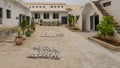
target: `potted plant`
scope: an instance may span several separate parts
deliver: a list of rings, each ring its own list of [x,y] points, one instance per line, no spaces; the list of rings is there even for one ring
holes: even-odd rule
[[[20,27],[21,27],[23,40],[27,39],[26,38],[25,33],[26,28],[27,30],[27,20],[24,18],[22,22]]]
[[[23,39],[20,34],[21,33],[21,29],[19,28],[15,28],[15,32],[17,32],[17,38],[16,36],[15,41],[16,45],[21,45],[23,43]]]
[[[31,31],[34,32],[35,30],[35,23],[36,22],[32,21],[30,27],[31,27]]]
[[[70,13],[67,18],[69,19],[67,19],[69,23],[69,26],[72,26],[72,17],[73,17]]]
[[[42,23],[44,22],[42,21],[44,20],[40,19],[40,25],[44,25]]]
[[[114,28],[115,24],[114,20],[112,16],[104,16],[103,19],[100,24],[97,25],[97,29],[99,29],[99,31],[98,35],[100,38],[107,39],[107,40],[111,38],[109,37],[113,37],[114,35]]]
[[[26,37],[30,37],[31,36],[31,32],[29,30],[29,26],[27,26],[28,30],[25,32],[26,36]]]

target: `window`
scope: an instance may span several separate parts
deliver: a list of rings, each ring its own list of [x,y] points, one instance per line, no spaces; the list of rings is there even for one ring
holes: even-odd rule
[[[37,19],[37,13],[35,13],[34,17],[35,15],[35,19]]]
[[[33,8],[35,7],[33,6],[32,6]]]
[[[2,8],[0,8],[0,24],[2,24],[2,19],[3,13]]]
[[[80,16],[76,16],[76,20],[78,21]]]
[[[35,19],[40,19],[40,13],[35,13],[34,17],[35,15]]]
[[[38,8],[38,6],[35,7]]]
[[[42,7],[45,8],[45,6]]]
[[[56,8],[56,6],[53,7]]]
[[[44,13],[44,19],[49,19],[49,13]]]
[[[53,8],[53,6],[50,7]]]
[[[111,5],[111,1],[103,3],[103,6],[106,7]]]
[[[41,6],[38,7],[41,8]]]
[[[60,8],[60,6],[57,7]]]
[[[60,7],[63,8],[63,6]]]
[[[11,18],[11,11],[10,10],[6,10],[6,14],[7,18]]]
[[[0,18],[4,17],[3,16],[2,8],[0,8]]]
[[[53,19],[58,19],[59,17],[59,13],[53,13]]]

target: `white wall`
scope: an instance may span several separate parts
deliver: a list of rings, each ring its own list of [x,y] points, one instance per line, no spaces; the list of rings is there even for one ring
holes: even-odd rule
[[[8,5],[4,5],[4,0],[0,0],[0,7],[3,8],[3,22],[1,23],[4,23],[0,25],[0,28],[6,28],[4,27],[10,28],[18,25],[19,24],[19,20],[20,19],[16,19],[17,16],[19,18],[19,14],[21,14],[29,15],[30,12],[29,11],[25,11],[27,10],[21,6],[10,1],[6,4]],[[6,18],[6,11],[7,9],[11,10],[11,18],[10,19]],[[27,13],[28,14],[26,14],[26,13]]]
[[[115,18],[119,23],[120,25],[120,0],[104,0],[100,2],[102,3],[101,4],[106,2],[111,1],[111,6],[105,7],[104,7],[110,14],[111,15],[115,17]]]
[[[84,29],[82,28],[83,26],[85,31],[91,31],[90,26],[90,16],[93,16],[94,14],[99,15],[99,21],[101,21],[101,14],[98,13],[100,12],[97,12],[95,8],[90,4],[92,3],[87,3],[83,8],[81,12],[80,18],[78,22],[79,24],[79,26],[81,29],[82,30]],[[94,25],[93,25],[94,30],[93,28],[94,31],[95,27]],[[93,24],[95,24],[94,22]]]
[[[47,22],[51,21],[55,21],[59,20],[60,23],[61,21],[61,17],[66,16],[69,14],[66,12],[47,12],[45,13],[49,13],[49,19],[44,19],[44,13],[42,12],[38,12],[36,13],[40,13],[40,19],[35,19],[35,22],[37,22],[41,19],[44,21],[49,21]],[[59,19],[53,19],[53,13],[59,13]],[[34,16],[34,11],[32,14],[33,18]]]
[[[32,12],[33,11],[65,11],[66,9],[66,5],[52,5],[53,4],[49,5],[45,5],[47,4],[43,5],[28,5],[28,6]],[[39,8],[39,6],[41,6],[41,8]],[[54,8],[54,6],[56,6],[56,8]],[[37,9],[36,6],[38,6],[38,7]],[[53,6],[53,7],[52,9],[51,6]],[[45,6],[45,8],[42,7]],[[60,7],[63,6],[63,8]],[[32,7],[34,6],[34,8]],[[59,8],[57,7],[59,6]],[[30,7],[31,6],[31,9]]]
[[[102,13],[99,11],[99,9],[95,6],[95,4],[94,5],[92,1],[90,1],[83,6],[80,12],[80,17],[77,23],[78,26],[81,30],[83,30],[83,26],[85,31],[90,31],[90,16],[93,16],[94,14],[99,15],[99,24],[101,21],[103,16]],[[93,25],[94,29],[93,30],[95,29],[95,26]],[[93,23],[94,24],[94,23]]]
[[[69,15],[68,14],[66,8],[66,4],[62,3],[63,4],[59,3],[40,3],[42,2],[38,3],[40,2],[36,3],[32,2],[34,3],[28,3],[27,2],[28,8],[29,6],[31,13],[32,11],[31,16],[35,18],[34,15],[34,13],[40,13],[40,19],[35,19],[36,23],[37,21],[38,23],[41,18],[43,21],[49,21],[47,22],[52,21],[58,21],[59,20],[60,23],[61,21],[61,17]],[[59,13],[59,19],[54,19],[53,18],[53,13]],[[44,13],[49,13],[50,18],[48,19],[44,19]],[[45,6],[45,8],[42,7]],[[56,7],[57,8],[54,7],[55,5]],[[50,7],[53,6],[52,8]],[[34,9],[33,7],[34,5]],[[36,7],[37,5],[37,9]],[[41,7],[40,8],[40,6],[41,6]],[[59,6],[59,7],[58,8],[58,6]],[[62,6],[63,6],[63,7],[62,8]]]
[[[80,18],[83,16],[81,16],[82,8],[79,6],[78,8],[73,10],[68,13],[69,14],[71,14],[75,16],[75,17],[78,16],[79,16],[79,18],[75,26],[76,27],[82,30],[81,26],[82,28],[81,24],[82,26],[81,22],[80,24],[81,20]]]

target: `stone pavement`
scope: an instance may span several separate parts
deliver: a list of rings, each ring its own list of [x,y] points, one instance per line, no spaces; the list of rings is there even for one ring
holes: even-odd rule
[[[0,48],[0,68],[120,68],[120,58],[113,54],[112,52],[96,43],[90,41],[82,35],[79,34],[74,32],[69,31],[68,29],[62,26],[58,27],[48,26],[37,26],[36,32],[29,38],[28,37],[26,41],[24,41],[23,45],[19,46],[15,46],[15,44],[13,43],[1,43]],[[51,48],[54,48],[60,51],[61,57],[61,59],[59,60],[44,59],[40,59],[36,58],[36,59],[27,58],[28,55],[33,45],[37,43],[42,47],[47,46]],[[45,30],[52,31],[56,31],[64,33],[64,37],[42,37],[40,36],[41,32],[47,31]]]

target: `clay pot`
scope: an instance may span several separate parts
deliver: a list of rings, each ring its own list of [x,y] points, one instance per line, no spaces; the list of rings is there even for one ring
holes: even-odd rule
[[[21,37],[16,37],[15,40],[16,45],[21,45],[23,42],[23,38]]]
[[[35,28],[31,28],[34,30],[35,32]]]
[[[22,35],[23,40],[26,40],[26,36],[27,35],[23,34]]]
[[[32,33],[35,31],[32,29],[28,30]]]

